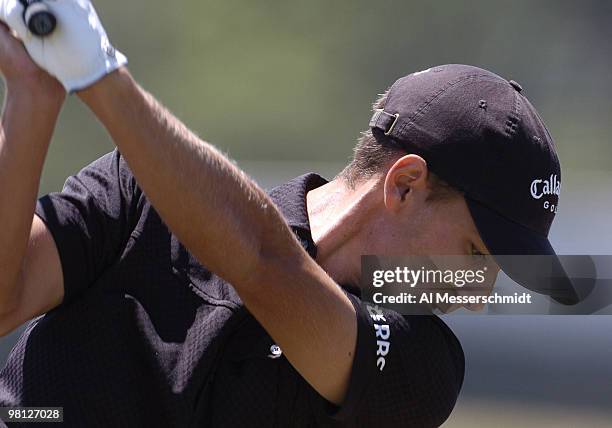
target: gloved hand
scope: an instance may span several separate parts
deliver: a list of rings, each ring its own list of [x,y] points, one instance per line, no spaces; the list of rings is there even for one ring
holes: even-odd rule
[[[103,77],[127,63],[127,58],[112,46],[92,4],[89,0],[58,0],[45,2],[57,19],[57,27],[53,33],[43,38],[36,36],[30,32],[24,21],[24,7],[19,0],[0,0],[0,20],[4,21],[17,35],[23,42],[29,54],[38,65],[60,81],[67,91],[71,92],[83,89],[93,84]]]

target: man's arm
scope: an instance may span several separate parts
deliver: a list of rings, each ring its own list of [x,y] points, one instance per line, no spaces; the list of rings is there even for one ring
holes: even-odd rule
[[[341,403],[348,386],[357,334],[356,315],[351,303],[341,290],[302,248],[272,202],[260,188],[213,147],[202,141],[135,83],[124,67],[79,94],[108,130],[145,193],[170,228],[187,248],[205,265],[233,285],[249,310],[281,347],[291,363],[320,394],[333,403]]]
[[[281,346],[294,367],[325,397],[335,403],[341,402],[347,388],[356,340],[356,315],[351,303],[341,290],[303,250],[273,204],[259,188],[211,146],[202,142],[135,84],[125,69],[113,74],[127,59],[112,47],[90,1],[65,0],[53,3],[53,10],[63,29],[46,38],[33,37],[23,22],[23,5],[19,2],[0,0],[0,16],[20,37],[33,60],[59,80],[68,91],[91,87],[81,95],[110,132],[141,186],[165,221],[184,244],[209,268],[233,284],[249,309]]]
[[[0,335],[4,335],[25,321],[49,310],[60,303],[63,297],[63,280],[59,256],[52,237],[40,219],[34,216],[34,211],[42,168],[54,127],[65,96],[60,84],[32,63],[20,42],[10,35],[5,26],[0,23],[0,67],[5,79],[5,96],[0,133],[0,226],[0,307]]]

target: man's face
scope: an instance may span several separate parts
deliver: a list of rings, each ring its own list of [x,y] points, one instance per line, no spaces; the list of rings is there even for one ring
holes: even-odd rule
[[[487,248],[481,239],[468,208],[464,197],[459,193],[452,192],[439,198],[433,198],[436,189],[432,188],[427,165],[423,159],[414,155],[408,155],[398,160],[388,172],[384,180],[384,205],[372,221],[373,226],[369,237],[365,254],[404,256],[415,255],[488,255]],[[491,282],[486,284],[489,293],[499,269],[494,263],[489,269]],[[466,258],[466,263],[474,264],[479,258]],[[469,307],[469,309],[480,309],[480,307]]]

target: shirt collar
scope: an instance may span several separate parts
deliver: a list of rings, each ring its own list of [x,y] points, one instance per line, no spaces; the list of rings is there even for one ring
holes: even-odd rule
[[[269,196],[276,205],[287,222],[289,226],[293,229],[301,243],[312,257],[316,257],[316,247],[312,238],[306,202],[306,195],[309,191],[328,183],[328,181],[316,173],[308,173],[292,179],[292,180],[273,189],[269,192]]]
[[[316,173],[309,173],[295,178],[288,182],[271,190],[269,196],[281,212],[289,226],[293,229],[298,239],[312,258],[316,259],[317,249],[312,237],[306,202],[306,196],[309,191],[328,183],[328,181]],[[362,292],[357,285],[349,284],[341,284],[341,287],[355,295],[360,296]]]

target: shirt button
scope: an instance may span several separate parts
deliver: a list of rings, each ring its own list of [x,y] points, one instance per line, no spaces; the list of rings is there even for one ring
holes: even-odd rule
[[[510,80],[509,83],[512,87],[520,93],[522,90],[523,89],[521,85],[515,81],[514,80]]]
[[[269,358],[274,359],[281,357],[282,353],[282,351],[280,347],[278,345],[274,344],[270,347],[270,353],[268,356]]]

